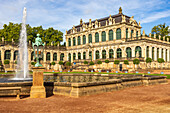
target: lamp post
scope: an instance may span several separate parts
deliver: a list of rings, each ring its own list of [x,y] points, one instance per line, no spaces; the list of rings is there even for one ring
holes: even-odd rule
[[[43,73],[45,68],[42,67],[42,64],[40,64],[40,59],[43,58],[44,46],[46,45],[42,43],[42,39],[39,36],[41,35],[37,34],[37,38],[35,39],[35,43],[32,43],[32,45],[34,52],[34,59],[36,59],[36,62],[35,67],[31,68],[33,69],[33,84],[31,88],[30,97],[33,98],[46,98],[46,93],[44,85],[43,77]]]

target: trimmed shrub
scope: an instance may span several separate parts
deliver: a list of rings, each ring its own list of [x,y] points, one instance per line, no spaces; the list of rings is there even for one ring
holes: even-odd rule
[[[88,64],[88,61],[84,61],[84,64]]]
[[[124,64],[129,65],[129,61],[128,60],[124,60]]]
[[[164,61],[164,59],[163,58],[159,58],[157,59],[158,63],[163,63]]]
[[[17,61],[15,61],[15,64],[17,64]]]
[[[90,65],[94,65],[94,61],[93,63],[91,60]]]
[[[55,65],[56,63],[55,62],[51,62],[51,65]]]
[[[4,60],[4,64],[9,64],[9,60]]]
[[[63,61],[59,61],[59,65],[63,65]]]
[[[134,59],[133,62],[133,64],[139,64],[140,63],[139,59]]]
[[[151,63],[152,61],[152,59],[150,58],[146,58],[146,63]]]
[[[35,62],[31,62],[31,65],[35,66],[33,65],[37,64]]]
[[[98,64],[102,64],[102,61],[98,60],[97,63]]]
[[[109,60],[105,60],[105,63],[109,63]]]
[[[115,64],[119,64],[121,62],[119,60],[115,60],[114,63]]]
[[[71,66],[71,62],[66,62],[67,67],[68,66]]]

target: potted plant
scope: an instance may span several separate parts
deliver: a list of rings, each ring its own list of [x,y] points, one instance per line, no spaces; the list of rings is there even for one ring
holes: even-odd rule
[[[150,63],[151,66],[152,59],[148,57],[147,59],[146,57],[146,64]],[[148,64],[147,67],[148,69]]]
[[[88,61],[84,61],[84,64],[88,64]]]
[[[128,60],[124,60],[124,64],[126,65],[126,69],[128,64],[129,66],[129,61]]]
[[[118,68],[118,64],[121,62],[119,60],[115,60],[114,63],[115,64],[117,65],[117,70]]]
[[[10,64],[9,60],[4,60],[5,68],[10,68],[9,62]]]
[[[108,66],[109,60],[105,60],[105,63],[107,64],[107,68]]]
[[[136,64],[137,65],[140,63],[139,58],[138,60],[137,58],[133,60],[133,65],[134,63],[136,68]]]
[[[157,59],[158,63],[162,63],[161,64],[164,62],[164,59],[163,58],[159,58]],[[161,65],[161,69],[162,69],[162,65]]]
[[[55,62],[51,62],[51,64],[54,70],[54,66],[56,63]]]

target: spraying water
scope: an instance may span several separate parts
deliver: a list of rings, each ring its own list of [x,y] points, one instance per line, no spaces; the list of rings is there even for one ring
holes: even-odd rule
[[[27,43],[27,39],[26,24],[26,9],[24,6],[23,15],[22,26],[20,35],[19,44],[19,50],[18,54],[17,69],[16,78],[20,78],[25,79],[27,77],[28,77],[28,54]]]

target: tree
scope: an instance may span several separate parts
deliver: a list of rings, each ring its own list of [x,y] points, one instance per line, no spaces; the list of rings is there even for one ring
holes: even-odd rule
[[[146,62],[147,64],[150,63],[151,65],[152,59],[150,58],[146,58]]]
[[[88,64],[88,61],[84,61],[84,64]]]
[[[4,60],[4,64],[9,64],[10,63],[9,60]]]
[[[59,65],[63,65],[63,61],[59,61]]]
[[[94,62],[92,61],[91,60],[90,65],[94,65]]]
[[[124,64],[129,65],[129,61],[128,60],[124,60]]]
[[[51,65],[55,65],[56,63],[55,62],[51,62]]]
[[[68,66],[71,66],[71,62],[66,62],[67,67]]]
[[[140,63],[139,59],[134,59],[133,62],[133,64],[138,65]],[[135,65],[135,67],[136,67],[136,66]]]
[[[121,62],[119,60],[115,60],[114,63],[115,64],[117,65],[117,70],[118,68],[118,64]]]
[[[158,63],[162,63],[161,64],[165,61],[164,60],[163,58],[159,58],[157,59]],[[162,64],[161,67],[162,69]]]

